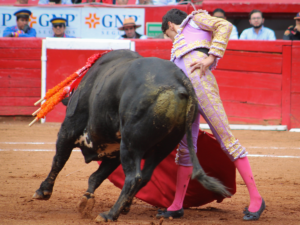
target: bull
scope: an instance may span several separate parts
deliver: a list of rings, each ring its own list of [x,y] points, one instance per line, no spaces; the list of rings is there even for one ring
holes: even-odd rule
[[[56,152],[49,175],[42,183],[33,196],[34,199],[47,200],[51,197],[55,180],[75,147],[80,148],[86,163],[93,161],[102,161],[98,169],[89,177],[87,190],[81,199],[78,206],[81,213],[88,215],[94,207],[94,192],[100,185],[121,163],[126,177],[123,188],[118,199],[109,212],[101,213],[97,216],[96,221],[115,221],[121,213],[128,213],[134,196],[150,179],[155,168],[177,145],[186,132],[189,150],[193,165],[193,173],[192,178],[196,179],[206,188],[224,196],[230,195],[225,186],[215,178],[207,176],[200,165],[193,146],[191,132],[191,126],[196,116],[198,108],[198,102],[191,82],[179,68],[171,62],[155,58],[143,58],[137,53],[127,50],[117,50],[108,53],[103,56],[92,66],[70,98],[68,104],[65,118],[59,131],[56,143]],[[145,159],[144,165],[141,170],[141,159]]]

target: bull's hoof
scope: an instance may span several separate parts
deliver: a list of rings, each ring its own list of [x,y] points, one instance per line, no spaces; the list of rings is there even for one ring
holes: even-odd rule
[[[95,222],[99,223],[100,222],[109,222],[116,221],[115,219],[114,221],[112,217],[108,215],[108,211],[107,213],[101,213],[96,217]]]
[[[78,204],[78,210],[81,214],[82,218],[89,218],[91,217],[91,213],[94,207],[95,203],[94,195],[89,193],[85,193],[82,197]]]
[[[103,222],[107,222],[105,218],[104,218],[99,215],[95,218],[95,222],[98,223]]]
[[[79,213],[82,213],[84,210],[86,206],[87,202],[87,200],[88,200],[86,196],[82,196],[82,197],[78,203],[78,205],[77,205]]]
[[[46,191],[41,191],[39,188],[34,194],[32,198],[34,199],[41,200],[49,200],[51,196],[52,192]]]

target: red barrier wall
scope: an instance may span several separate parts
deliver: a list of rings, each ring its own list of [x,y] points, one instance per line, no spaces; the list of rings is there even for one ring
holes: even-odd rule
[[[292,55],[292,60],[291,62],[292,66],[291,87],[291,127],[293,128],[298,127],[299,129],[300,125],[300,41],[295,41],[293,42]]]
[[[39,108],[32,105],[41,95],[41,39],[31,38],[26,39],[4,38],[0,38],[0,116],[25,115],[32,115],[30,114]]]
[[[234,124],[268,124],[273,125],[284,124],[291,128],[300,127],[300,73],[296,65],[300,65],[300,42],[282,41],[235,41],[231,40],[228,45],[224,58],[220,60],[218,67],[214,72],[219,85],[221,97],[230,122]],[[41,39],[26,39],[0,38],[0,115],[29,115],[38,108],[32,105],[40,96],[41,58]],[[56,50],[48,50],[47,89],[51,88],[65,77],[71,74],[84,65],[87,58],[95,52],[90,50],[68,50],[60,51],[58,55]],[[155,56],[169,61],[170,57],[171,40],[135,40],[136,46],[136,51],[145,57]],[[61,104],[57,109],[57,117],[50,113],[46,121],[62,121],[65,109]]]

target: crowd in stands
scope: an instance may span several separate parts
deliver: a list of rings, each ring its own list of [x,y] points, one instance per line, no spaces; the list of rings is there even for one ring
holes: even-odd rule
[[[29,22],[29,18],[32,12],[26,9],[21,9],[14,13],[16,17],[16,26],[7,27],[4,31],[3,33],[3,37],[36,37],[36,31],[34,28],[30,28],[28,24]],[[73,36],[66,35],[65,33],[67,20],[63,18],[59,17],[57,17],[50,20],[51,24],[52,22],[53,37],[57,37],[74,38]]]
[[[237,28],[233,24],[233,29],[230,38],[232,40],[276,40],[275,32],[271,29],[264,26],[264,22],[265,20],[261,11],[257,10],[251,10],[249,17],[249,22],[252,27],[243,30],[239,38]],[[30,28],[28,24],[31,11],[24,9],[15,12],[16,20],[16,26],[8,27],[3,31],[3,37],[36,37],[36,32],[34,28]],[[147,39],[147,36],[137,33],[136,29],[142,25],[137,25],[132,17],[128,17],[123,22],[123,26],[118,28],[120,30],[125,32],[125,34],[115,38],[122,39],[126,38],[133,39]],[[284,40],[300,40],[300,12],[294,17],[295,21],[295,25],[292,25],[284,32],[283,37]],[[53,37],[72,37],[65,34],[66,26],[66,19],[62,18],[53,18],[50,22],[52,23]],[[175,4],[177,0],[136,0],[138,4],[143,1],[143,4],[149,3],[154,4]],[[226,14],[224,10],[218,8],[213,11],[212,16],[224,19],[226,20]],[[49,0],[39,0],[39,4],[49,4]],[[61,4],[72,4],[71,0],[62,0]],[[163,34],[154,38],[168,38]],[[27,0],[17,0],[25,5]],[[129,1],[127,0],[116,0],[119,1]]]

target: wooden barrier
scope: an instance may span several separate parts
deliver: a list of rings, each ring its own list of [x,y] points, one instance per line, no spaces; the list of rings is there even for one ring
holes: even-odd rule
[[[294,128],[300,128],[300,41],[293,41],[292,50],[292,54],[291,59],[292,57],[291,63],[292,67],[291,86],[291,117],[290,115],[291,121],[291,127]]]
[[[237,124],[286,125],[290,128],[300,127],[300,72],[297,67],[300,63],[300,42],[282,41],[244,41],[238,40],[229,42],[224,58],[219,61],[218,69],[213,71],[219,84],[220,94],[229,119],[230,123]],[[41,39],[11,38],[0,38],[0,115],[30,115],[36,108],[32,104],[40,97],[41,55]],[[74,54],[68,50],[60,51],[58,55],[56,50],[52,50],[47,53],[52,67],[47,69],[47,90],[61,81],[61,76],[68,76],[86,63],[86,58],[94,52],[90,50],[81,50],[82,52]],[[135,40],[136,51],[145,57],[158,57],[166,60],[170,60],[170,51],[172,44],[170,40],[163,40],[153,39],[151,40]],[[58,121],[62,121],[64,114],[64,107],[59,105],[62,114]],[[68,69],[61,75],[62,66]]]
[[[32,112],[39,108],[32,105],[41,95],[41,39],[33,38],[0,38],[0,116],[4,116],[31,115]]]

